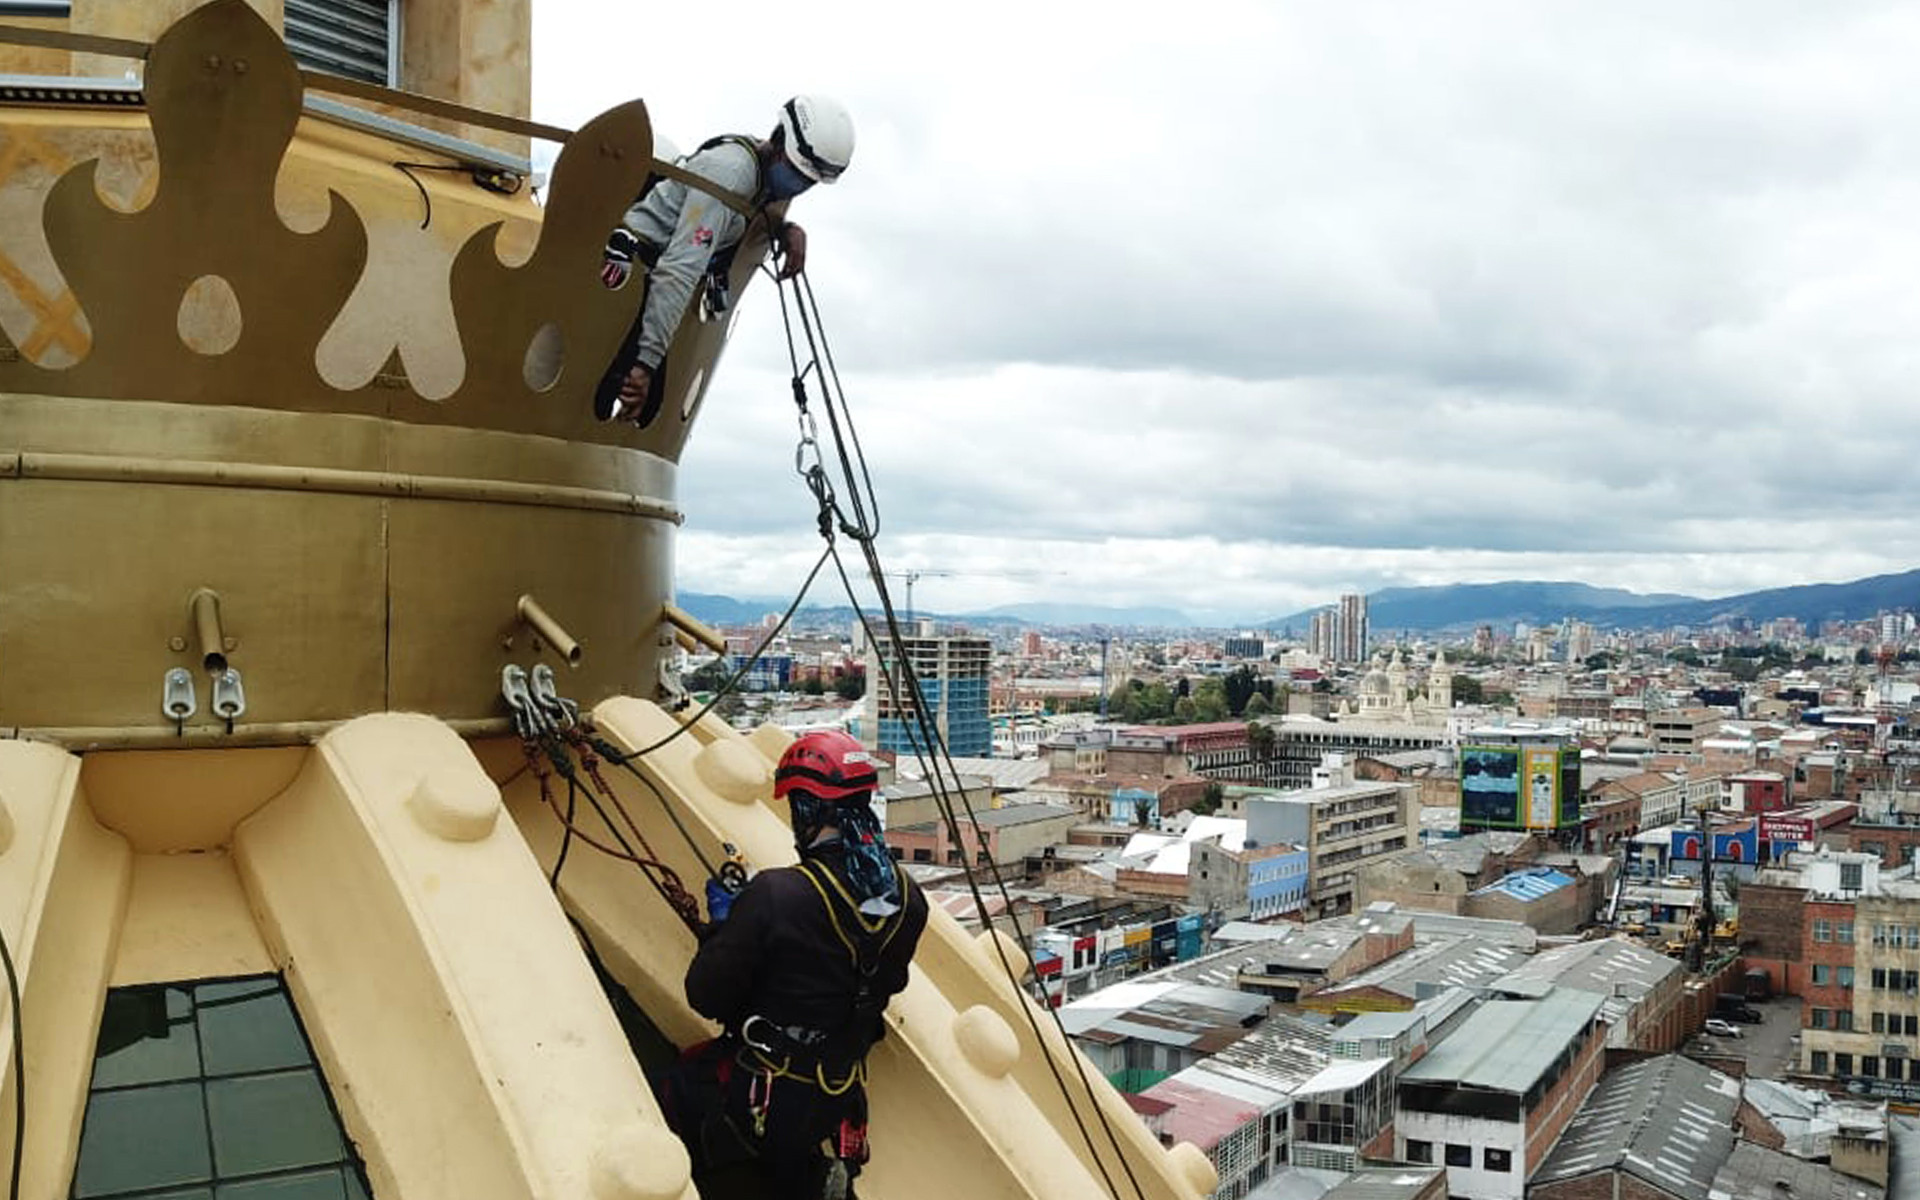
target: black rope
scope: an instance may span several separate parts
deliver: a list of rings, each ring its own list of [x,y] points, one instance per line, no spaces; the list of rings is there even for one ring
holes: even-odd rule
[[[550,888],[557,890],[559,878],[567,857],[574,835],[578,786],[574,780],[569,779],[567,805],[563,824],[564,828],[560,848],[549,876]]]
[[[947,783],[958,783],[958,771],[926,708],[877,551],[878,509],[866,460],[829,351],[811,287],[802,272],[795,289],[800,328],[807,341],[810,359],[803,368],[794,342],[785,289],[781,289],[783,324],[786,328],[795,399],[802,424],[802,442],[795,464],[811,439],[810,416],[803,381],[808,374],[821,375],[824,406],[843,482],[858,519],[850,522],[839,508],[822,464],[800,471],[821,510],[821,530],[849,601],[870,643],[880,644],[830,533],[829,510],[842,531],[859,546],[884,615],[892,662],[880,658],[881,675],[896,711],[911,714],[918,736],[909,739],[953,843],[962,846],[960,818]],[[1032,1003],[1020,1006],[1043,1059],[1109,1194],[1118,1197],[1119,1191],[1075,1098],[1043,1036]],[[1145,1200],[1144,1190],[1093,1087],[1082,1056],[1074,1053],[1058,1011],[1050,1002],[1045,1006],[1097,1119],[1136,1196]],[[1030,964],[1033,946],[1014,909],[1005,880],[997,870],[993,874],[1015,938]],[[961,865],[970,893],[985,927],[993,927],[972,863],[963,856]],[[996,957],[1015,992],[1025,991],[1000,939],[994,939]],[[968,824],[979,830],[978,819],[963,788],[958,796]],[[914,699],[910,708],[901,702],[900,683]],[[942,760],[929,765],[928,747]]]
[[[602,753],[609,761],[624,767],[634,760],[648,755],[686,734],[723,699],[734,691],[791,621],[831,554],[831,546],[816,562],[780,620],[768,633],[745,662],[723,682],[722,686],[704,706],[670,733],[647,745],[627,753],[619,753],[609,744]]]
[[[0,964],[4,964],[10,1005],[12,1054],[15,1085],[14,1143],[12,1151],[8,1194],[11,1200],[18,1200],[26,1129],[26,1080],[24,1066],[23,1012],[18,972],[4,933],[0,933]]]

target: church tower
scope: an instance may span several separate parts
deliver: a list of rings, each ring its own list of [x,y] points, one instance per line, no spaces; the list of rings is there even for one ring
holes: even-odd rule
[[[1428,677],[1428,698],[1430,708],[1443,714],[1450,711],[1453,707],[1452,688],[1452,672],[1442,649],[1437,649]]]

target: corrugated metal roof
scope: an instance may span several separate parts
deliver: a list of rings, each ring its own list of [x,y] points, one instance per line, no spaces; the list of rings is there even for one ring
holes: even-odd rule
[[[1684,1200],[1707,1200],[1717,1172],[1725,1163],[1736,1141],[1733,1125],[1741,1094],[1735,1079],[1679,1056],[1669,1055],[1626,1064],[1609,1072],[1586,1100],[1549,1155],[1529,1181],[1530,1186],[1617,1169],[1636,1176]]]
[[[1230,989],[1163,979],[1126,981],[1067,1004],[1060,1009],[1061,1024],[1069,1035],[1105,1040],[1132,1038],[1161,1044],[1211,1049],[1238,1039],[1269,1010],[1270,998]]]
[[[1322,1200],[1410,1200],[1426,1191],[1443,1172],[1445,1168],[1431,1167],[1404,1166],[1386,1169],[1359,1171],[1325,1194]],[[1445,1195],[1446,1188],[1442,1186],[1439,1193]]]
[[[1882,1200],[1887,1191],[1869,1182],[1841,1174],[1828,1166],[1800,1159],[1745,1140],[1734,1147],[1712,1181],[1707,1195],[1714,1200],[1769,1200],[1786,1195],[1794,1200]]]
[[[1568,1047],[1578,1033],[1598,1015],[1601,997],[1578,991],[1558,990],[1535,1001],[1490,1001],[1471,1015],[1456,1031],[1405,1072],[1401,1078],[1462,1085],[1512,1093],[1524,1093]]]
[[[1550,868],[1533,868],[1510,874],[1472,893],[1478,895],[1502,893],[1527,902],[1540,900],[1575,882],[1570,876]]]
[[[1456,986],[1465,987],[1482,986],[1512,970],[1526,959],[1526,954],[1513,947],[1493,944],[1474,937],[1438,939],[1415,947],[1313,995],[1310,999],[1317,1006],[1374,987],[1415,1001],[1438,987]]]
[[[1343,1092],[1358,1086],[1391,1066],[1392,1059],[1371,1059],[1365,1060],[1333,1059],[1320,1071],[1300,1084],[1294,1091],[1295,1097]]]
[[[1545,949],[1490,984],[1493,991],[1535,996],[1548,987],[1574,988],[1604,997],[1602,1016],[1617,1027],[1634,1004],[1682,968],[1676,960],[1633,943],[1618,939],[1598,939]]]

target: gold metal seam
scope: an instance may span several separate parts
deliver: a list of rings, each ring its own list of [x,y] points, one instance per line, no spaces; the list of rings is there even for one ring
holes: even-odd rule
[[[65,453],[0,452],[0,478],[234,487],[506,504],[590,511],[615,512],[681,524],[685,516],[674,504],[622,491],[507,481],[344,469]]]

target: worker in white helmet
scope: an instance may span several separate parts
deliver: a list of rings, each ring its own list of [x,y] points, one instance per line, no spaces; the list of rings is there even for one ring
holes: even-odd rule
[[[749,226],[748,220],[707,192],[672,179],[657,179],[630,208],[608,242],[602,276],[608,288],[624,286],[638,260],[648,275],[648,291],[637,321],[596,393],[595,408],[598,417],[648,425],[660,409],[660,365],[700,280],[719,256],[722,266]],[[777,126],[764,140],[734,134],[713,138],[679,163],[688,171],[735,195],[749,197],[752,208],[766,215],[781,279],[790,278],[805,268],[806,232],[784,218],[789,201],[818,182],[834,182],[849,164],[855,141],[852,119],[841,104],[820,95],[800,95],[782,105]],[[724,286],[724,275],[709,284],[709,296]]]

